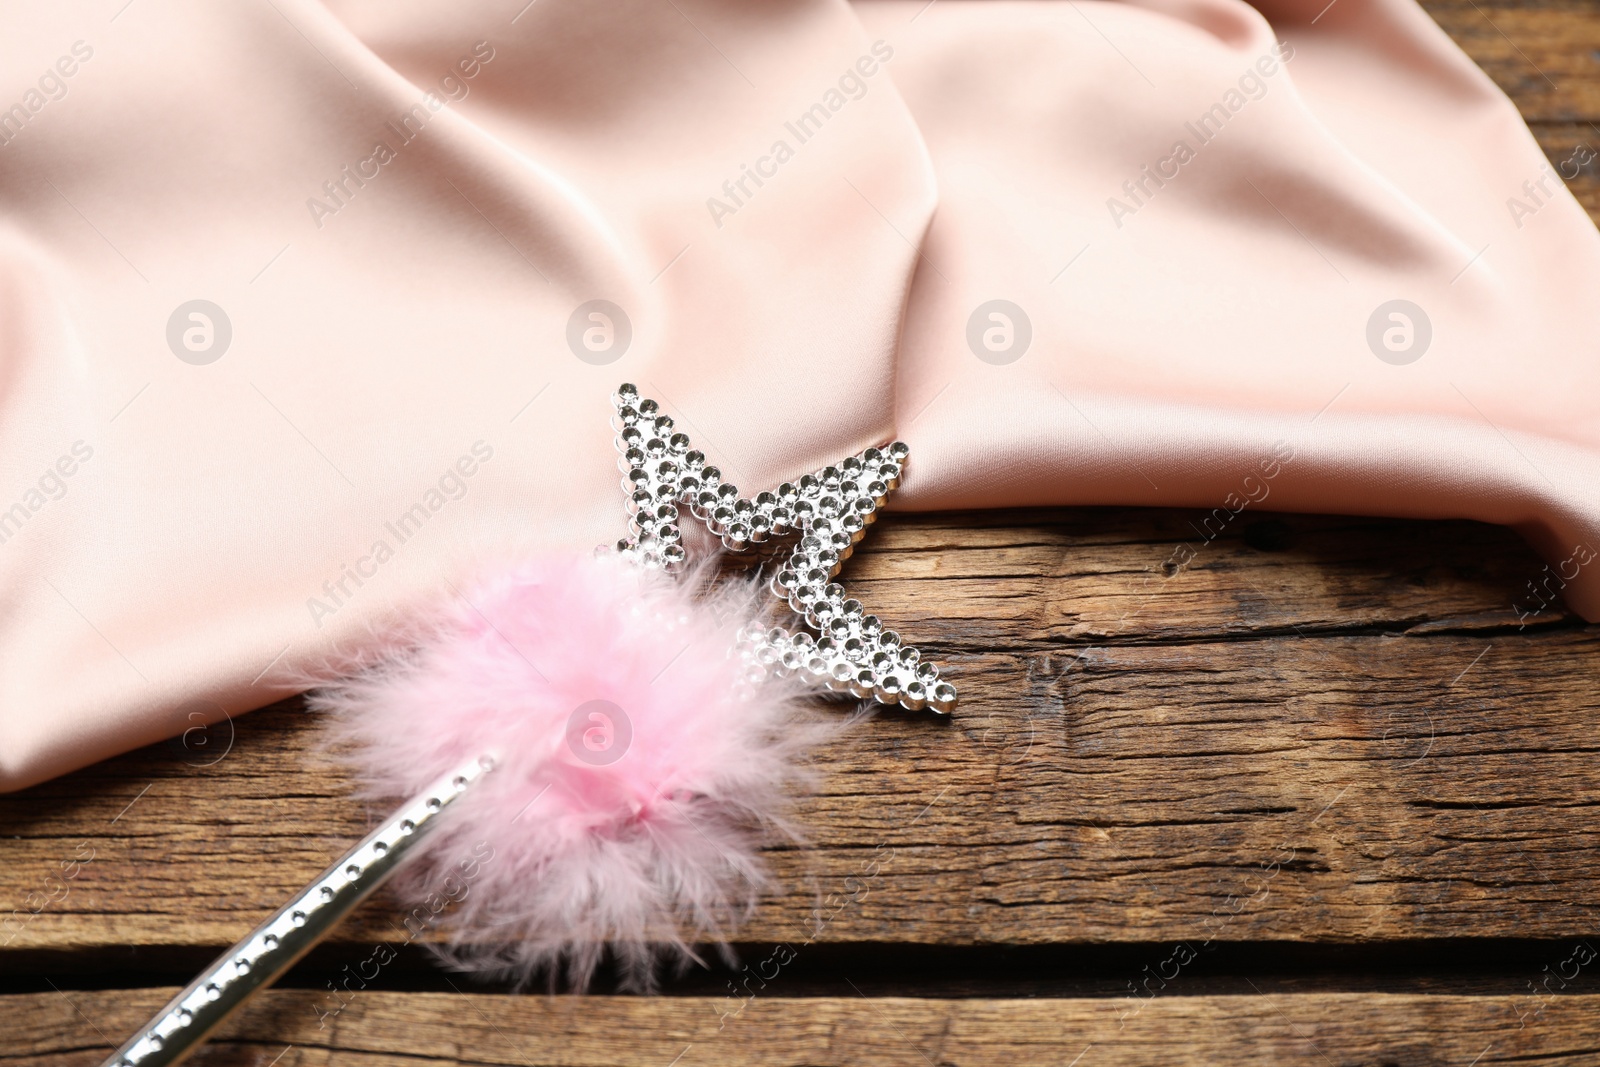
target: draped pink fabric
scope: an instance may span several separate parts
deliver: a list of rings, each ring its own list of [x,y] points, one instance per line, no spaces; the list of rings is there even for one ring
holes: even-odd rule
[[[1600,240],[1507,101],[1410,0],[1139,0],[884,0],[621,0],[609,3],[110,0],[30,6],[0,15],[0,752],[0,786],[14,788],[283,696],[336,649],[360,647],[381,620],[507,546],[590,546],[619,536],[624,516],[608,421],[613,386],[635,381],[747,492],[897,435],[913,446],[899,508],[1138,503],[1203,508],[1217,530],[1243,507],[1481,519],[1522,529],[1569,580],[1572,606],[1600,619],[1600,577],[1587,565],[1600,532],[1600,430],[1595,414]]]

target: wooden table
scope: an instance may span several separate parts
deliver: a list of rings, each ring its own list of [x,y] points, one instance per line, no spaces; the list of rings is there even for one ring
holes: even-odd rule
[[[755,964],[784,943],[795,957],[747,1001],[729,998],[730,969],[686,975],[658,997],[517,995],[443,973],[413,944],[333,1016],[326,988],[381,941],[402,942],[400,901],[382,894],[201,1053],[200,1064],[713,1064],[1383,1064],[1600,1063],[1600,632],[1553,605],[1529,616],[1544,564],[1510,532],[1480,525],[1244,514],[1184,568],[1171,564],[1178,546],[1200,542],[1185,512],[1084,509],[885,519],[851,565],[855,587],[887,618],[916,619],[917,644],[953,666],[967,699],[953,721],[886,713],[823,754],[828,778],[804,811],[814,847],[770,851],[778,887],[743,933],[742,959]],[[364,832],[368,816],[324,757],[314,723],[292,702],[0,799],[0,906],[20,909],[0,932],[0,1064],[93,1065],[202,966]],[[1591,1],[1440,0],[1428,9],[1519,104],[1553,163],[1600,141],[1600,6]],[[1592,163],[1572,187],[1600,218],[1600,175]],[[830,917],[819,937],[807,926],[818,908]]]

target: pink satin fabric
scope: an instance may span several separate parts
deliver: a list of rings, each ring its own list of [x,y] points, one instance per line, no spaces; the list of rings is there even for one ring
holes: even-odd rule
[[[1244,507],[1488,520],[1521,528],[1570,579],[1569,603],[1600,619],[1600,581],[1583,552],[1600,537],[1600,432],[1595,413],[1600,240],[1507,101],[1410,0],[1056,2],[733,0],[218,4],[111,0],[26,7],[0,22],[0,419],[0,788],[15,788],[286,695],[339,650],[363,647],[384,620],[508,548],[610,543],[625,527],[608,419],[613,386],[636,381],[747,492],[898,435],[913,447],[899,508],[1141,503],[1203,508],[1217,530]],[[1432,340],[1415,360],[1418,317],[1376,314],[1394,299],[1421,309]],[[194,299],[220,307],[231,337],[219,356],[217,316],[186,317]],[[627,324],[579,310],[596,299],[622,308]]]

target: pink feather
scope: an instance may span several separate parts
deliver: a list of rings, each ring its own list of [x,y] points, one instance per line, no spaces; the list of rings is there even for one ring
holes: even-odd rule
[[[686,963],[696,941],[724,941],[758,898],[765,877],[758,846],[763,832],[792,836],[790,803],[810,778],[804,754],[828,729],[805,704],[796,683],[751,678],[752,664],[731,652],[739,626],[754,623],[757,598],[749,587],[705,600],[699,572],[677,579],[610,553],[523,560],[461,590],[392,658],[314,696],[314,706],[337,715],[340,733],[355,743],[368,796],[407,797],[465,758],[493,752],[497,767],[457,803],[420,858],[397,875],[403,896],[435,894],[465,856],[492,852],[463,896],[440,915],[452,960],[462,967],[525,980],[540,972],[585,985],[610,944],[628,986],[648,988],[662,962]]]

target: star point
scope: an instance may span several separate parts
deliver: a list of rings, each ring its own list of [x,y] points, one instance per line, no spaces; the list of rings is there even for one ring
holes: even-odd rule
[[[899,482],[910,448],[900,441],[868,449],[748,499],[713,466],[654,400],[641,397],[635,385],[623,384],[613,397],[616,440],[630,514],[630,536],[618,542],[617,549],[647,564],[675,569],[688,558],[682,544],[681,509],[687,507],[733,553],[779,549],[792,539],[788,555],[770,581],[770,590],[810,628],[778,628],[743,635],[743,650],[768,670],[800,677],[815,685],[886,704],[950,714],[958,694],[931,661],[926,661],[833,580]]]

